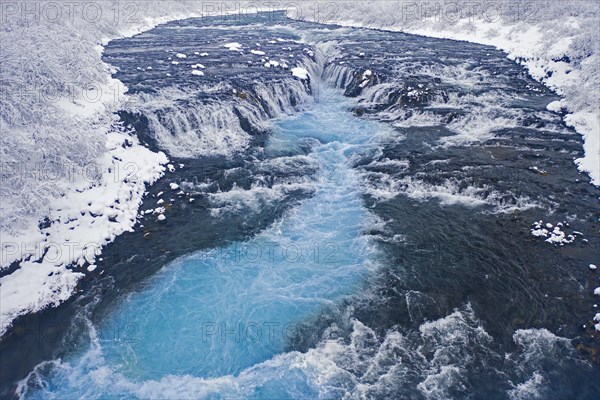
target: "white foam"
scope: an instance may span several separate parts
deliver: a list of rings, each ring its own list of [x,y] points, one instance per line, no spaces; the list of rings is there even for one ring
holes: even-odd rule
[[[285,184],[277,184],[270,187],[259,185],[254,185],[249,189],[244,189],[235,187],[228,191],[208,194],[209,199],[212,205],[211,214],[215,216],[225,213],[237,213],[249,209],[255,212],[277,200],[281,200],[285,196],[291,192],[297,190],[308,190],[311,186],[307,184],[295,183],[287,183]]]
[[[167,150],[171,155],[179,157],[194,157],[206,155],[223,155],[230,156],[246,149],[250,143],[251,137],[240,125],[238,114],[242,115],[256,130],[266,130],[266,120],[276,116],[292,114],[312,101],[306,87],[290,78],[287,82],[277,82],[266,84],[258,82],[254,84],[254,91],[261,99],[261,103],[232,99],[204,102],[198,99],[199,95],[232,90],[220,84],[195,88],[181,88],[169,87],[152,94],[139,94],[130,97],[125,109],[143,114],[149,119],[151,132],[161,147]],[[201,76],[203,72],[195,69],[191,72]],[[296,106],[292,105],[291,100],[295,100]]]
[[[397,13],[397,4],[380,2],[377,7],[367,6],[358,2],[347,2],[339,3],[336,12],[328,15],[325,21],[345,26],[362,27],[398,31],[426,36],[468,41],[493,46],[506,52],[508,58],[517,61],[526,68],[531,76],[565,97],[564,106],[571,113],[564,117],[565,122],[575,128],[584,138],[585,155],[575,161],[580,170],[589,174],[593,183],[600,186],[600,120],[598,116],[598,93],[596,89],[600,76],[597,69],[590,66],[598,64],[598,53],[590,50],[585,43],[596,41],[598,21],[598,16],[593,5],[576,3],[565,6],[562,2],[549,2],[535,11],[535,18],[513,18],[513,14],[500,12],[492,17],[485,13],[457,18],[440,18],[433,13],[425,18],[406,18],[405,13]],[[288,17],[315,20],[314,16],[307,15],[292,7],[288,12]],[[489,128],[489,122],[484,126],[480,120],[479,130]],[[476,139],[473,135],[478,133],[472,131],[469,139]],[[321,17],[318,22],[324,22]]]
[[[379,199],[389,199],[401,194],[417,200],[426,201],[432,199],[438,199],[443,206],[452,205],[460,205],[470,207],[478,207],[486,205],[494,207],[494,212],[501,213],[513,212],[515,210],[524,210],[541,206],[527,197],[508,196],[511,200],[506,200],[507,197],[487,185],[478,186],[462,185],[460,180],[455,178],[447,179],[441,184],[431,184],[417,178],[411,177],[395,178],[392,174],[367,172],[364,175],[367,180],[365,184],[368,193]]]
[[[518,384],[515,388],[508,391],[509,398],[516,400],[535,399],[539,399],[543,398],[542,393],[542,389],[545,384],[545,381],[542,374],[534,372],[531,378],[524,382]]]

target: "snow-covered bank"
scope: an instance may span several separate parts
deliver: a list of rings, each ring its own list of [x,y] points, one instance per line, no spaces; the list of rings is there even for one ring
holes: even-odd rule
[[[126,85],[110,76],[117,71],[102,61],[104,46],[114,39],[132,36],[170,21],[205,16],[222,15],[223,20],[250,17],[262,9],[253,8],[245,9],[238,1],[232,8],[208,7],[203,3],[183,1],[131,3],[96,3],[91,1],[72,5],[69,14],[61,9],[62,3],[35,3],[24,11],[20,2],[3,9],[3,23],[0,33],[3,45],[1,49],[3,95],[0,99],[0,126],[2,130],[2,179],[0,232],[2,236],[0,272],[0,337],[18,316],[60,304],[72,295],[81,277],[94,271],[103,247],[122,233],[133,229],[146,188],[165,174],[168,158],[164,153],[152,151],[140,144],[136,135],[123,126],[114,112],[135,105],[150,118],[155,100],[127,94]],[[228,104],[213,104],[213,109],[188,110],[189,115],[179,113],[174,116],[189,122],[188,116],[201,124],[201,133],[192,138],[190,131],[170,131],[159,123],[153,125],[159,143],[174,155],[230,154],[245,146],[249,136],[231,122],[224,128],[223,121],[238,111],[256,125],[287,107],[281,98],[297,101],[308,89],[307,77],[295,79],[291,71],[285,71],[290,80],[279,85],[255,85],[258,97],[262,98],[262,108],[244,110],[244,104],[234,109]],[[195,64],[190,69],[203,77],[204,64]],[[175,56],[182,63],[187,56],[178,52]]]
[[[111,39],[133,35],[167,21],[216,13],[248,13],[237,3],[230,9],[219,8],[223,4],[181,1],[129,3],[68,3],[57,15],[61,2],[9,3],[3,6],[0,55],[2,59],[2,95],[0,99],[0,149],[2,157],[0,207],[1,258],[0,307],[2,334],[15,316],[56,304],[69,297],[81,275],[67,268],[72,262],[92,268],[100,248],[122,232],[132,229],[145,187],[160,177],[167,159],[164,154],[150,152],[119,126],[113,115],[125,98],[123,85],[111,79],[110,67],[101,61],[102,47]],[[564,118],[586,136],[586,156],[578,161],[581,168],[590,172],[596,182],[600,182],[597,154],[598,140],[597,82],[598,72],[594,69],[598,43],[585,27],[597,25],[597,13],[589,17],[581,14],[594,8],[569,6],[573,15],[566,27],[559,27],[558,10],[564,11],[564,5],[553,7],[555,22],[542,29],[525,20],[514,23],[460,20],[438,26],[432,22],[405,24],[395,11],[399,3],[327,3],[326,12],[314,14],[314,1],[293,9],[304,18],[383,28],[476,41],[502,47],[516,59],[523,61],[533,75],[564,94],[565,101],[551,106],[556,110],[565,108],[573,112]],[[307,78],[306,69],[294,68],[290,72],[301,81]],[[10,263],[27,258],[16,270],[6,270]],[[264,12],[278,8],[278,3],[265,3]],[[260,57],[261,49],[252,53]],[[541,22],[553,21],[549,16]]]
[[[564,96],[563,100],[549,105],[550,110],[566,114],[563,120],[584,137],[585,156],[575,160],[580,170],[589,174],[593,183],[600,186],[600,71],[598,67],[600,60],[600,3],[586,0],[573,3],[554,1],[519,3],[502,1],[494,2],[473,1],[460,5],[456,2],[444,3],[428,1],[379,1],[369,2],[347,1],[330,2],[322,1],[312,7],[315,12],[304,13],[299,9],[290,9],[288,16],[299,19],[350,26],[389,30],[433,37],[467,41],[493,46],[507,53],[508,57],[523,65],[532,77]]]
[[[78,264],[80,271],[92,271],[103,246],[134,226],[145,189],[164,174],[167,157],[163,152],[155,153],[140,145],[136,137],[122,127],[114,114],[126,98],[124,85],[111,77],[111,68],[102,61],[103,46],[113,39],[131,36],[169,21],[203,15],[202,3],[182,1],[129,3],[90,2],[68,4],[53,2],[17,3],[3,4],[0,31],[2,65],[0,107],[0,154],[2,158],[0,203],[1,271],[5,274],[0,280],[0,337],[4,334],[17,316],[57,305],[70,297],[84,272],[74,272],[70,266]]]

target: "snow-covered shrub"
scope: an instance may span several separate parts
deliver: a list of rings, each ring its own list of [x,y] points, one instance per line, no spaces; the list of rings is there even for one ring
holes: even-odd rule
[[[80,2],[26,1],[1,3],[0,45],[0,132],[0,179],[2,186],[0,193],[0,230],[6,240],[24,230],[31,229],[49,212],[50,200],[64,194],[69,190],[73,175],[83,175],[87,181],[99,178],[97,159],[106,152],[105,142],[107,133],[115,121],[111,114],[117,101],[121,100],[122,89],[117,82],[111,81],[109,67],[101,61],[102,45],[110,38],[128,36],[164,21],[198,15],[208,8],[206,3],[191,1],[114,2],[85,0]]]

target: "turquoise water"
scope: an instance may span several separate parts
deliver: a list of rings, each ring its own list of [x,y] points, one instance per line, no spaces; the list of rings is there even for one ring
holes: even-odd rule
[[[271,371],[262,378],[280,383],[262,384],[260,378],[249,378],[245,383],[244,376],[255,376],[257,369],[270,368],[268,360],[285,351],[286,340],[292,334],[296,325],[330,307],[345,296],[358,292],[367,274],[377,266],[377,251],[364,230],[376,222],[361,202],[360,179],[349,164],[362,153],[376,151],[377,136],[386,130],[381,125],[356,118],[347,111],[348,101],[338,94],[328,96],[328,101],[316,104],[310,111],[275,122],[274,131],[264,151],[271,157],[289,157],[297,153],[300,145],[313,147],[307,156],[319,166],[314,185],[315,195],[287,213],[279,222],[244,243],[233,243],[226,247],[189,255],[165,266],[144,288],[128,296],[99,327],[90,326],[90,347],[61,361],[55,361],[40,369],[46,389],[31,394],[30,398],[100,397],[125,396],[170,397],[169,391],[177,391],[179,384],[159,384],[166,379],[183,379],[192,383],[194,397],[203,395],[195,390],[207,389],[226,377],[234,381],[235,393],[245,392],[245,396],[285,395],[314,395],[316,388],[307,380],[304,372],[298,372],[294,379],[282,379],[282,371]],[[276,368],[289,371],[290,363],[280,360]],[[223,388],[213,388],[216,398]],[[171,392],[176,397],[188,392]],[[226,391],[231,393],[231,384]]]
[[[151,109],[122,117],[152,148],[155,131],[144,122],[146,117],[163,117],[164,137],[170,138],[179,125],[202,126],[202,112],[193,108],[195,102],[231,101],[230,90],[203,93],[200,86],[208,82],[237,88],[273,105],[284,98],[252,88],[256,82],[288,84],[290,71],[265,67],[260,63],[238,68],[255,55],[227,51],[222,44],[239,40],[249,46],[260,40],[272,59],[288,56],[288,45],[298,57],[306,43],[269,41],[277,37],[317,42],[317,65],[324,67],[323,79],[340,84],[370,68],[380,84],[368,83],[358,104],[339,95],[311,93],[328,101],[301,115],[277,121],[263,157],[255,147],[231,160],[180,160],[186,165],[152,187],[143,207],[155,205],[157,192],[168,189],[168,181],[192,183],[193,207],[181,201],[169,211],[166,225],[144,219],[145,230],[120,236],[98,266],[99,281],[73,302],[29,318],[21,334],[8,337],[2,352],[0,396],[7,397],[11,387],[41,361],[63,351],[63,358],[41,364],[18,388],[25,398],[177,399],[226,398],[370,398],[599,399],[598,367],[588,363],[589,354],[577,353],[576,347],[598,346],[589,336],[597,274],[586,267],[597,260],[597,190],[586,184],[571,160],[582,156],[581,138],[563,125],[561,116],[546,112],[546,104],[559,98],[524,75],[522,67],[487,46],[373,30],[327,27],[286,20],[244,27],[244,20],[206,30],[214,21],[204,18],[169,23],[134,38],[112,41],[103,56],[134,95],[149,92]],[[586,238],[558,248],[530,235],[531,221],[566,221]],[[172,66],[165,51],[209,51],[206,77],[190,81],[189,65]],[[31,333],[70,319],[76,313],[64,343],[83,342],[76,351],[41,342]],[[357,119],[347,112],[348,105],[397,127],[391,136],[385,127]],[[191,102],[169,94],[172,89],[198,87],[198,97]],[[347,94],[357,94],[361,80],[353,79]],[[212,251],[194,252],[244,238]],[[94,294],[103,291],[96,304],[88,305]],[[142,74],[136,67],[154,65]],[[72,339],[84,328],[90,334]],[[144,240],[144,231],[152,232],[152,240]],[[360,200],[364,191],[368,211]],[[128,276],[139,267],[138,278]],[[289,350],[311,348],[304,353]]]

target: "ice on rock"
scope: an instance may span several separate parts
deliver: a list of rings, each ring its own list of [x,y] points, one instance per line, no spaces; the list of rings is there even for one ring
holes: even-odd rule
[[[192,71],[192,75],[199,76],[204,76],[204,72],[196,69]]]
[[[187,58],[187,55],[182,53],[178,53],[177,52],[176,57],[180,59],[184,59]]]
[[[530,166],[529,169],[541,175],[548,175],[548,172],[545,170],[537,166]]]
[[[598,287],[594,290],[594,294],[596,295],[599,295],[600,297],[600,287]]]
[[[164,214],[159,214],[157,218],[159,220],[157,221],[162,221],[166,220],[166,218]]]
[[[257,50],[252,49],[254,50],[251,50],[251,53],[257,55],[263,55],[267,54],[263,51]]]
[[[295,67],[291,69],[292,76],[293,76],[300,79],[301,80],[307,80],[309,77],[308,71],[304,68],[300,67]]]
[[[196,69],[205,69],[205,66],[202,64],[198,63],[193,65],[192,64],[191,68]]]
[[[179,65],[179,62],[177,61],[172,61],[171,64],[175,65]]]
[[[277,67],[279,66],[279,62],[273,60],[266,62],[264,65],[266,68]]]
[[[533,236],[539,237],[543,237],[547,238],[545,242],[557,244],[562,245],[574,242],[575,238],[574,233],[572,234],[568,234],[560,228],[564,226],[560,221],[555,227],[553,224],[549,223],[544,224],[543,221],[539,221],[532,224],[530,231]]]
[[[371,70],[365,70],[362,75],[362,81],[359,85],[359,87],[364,88],[370,81],[370,79],[373,74]]]
[[[179,185],[175,183],[170,183],[170,187],[172,190],[176,190],[179,189]]]
[[[597,268],[598,267],[594,264],[589,264],[589,268],[592,270],[596,270]]]
[[[90,265],[87,267],[87,271],[92,272],[98,267],[95,265]]]
[[[175,170],[175,166],[174,168],[173,164],[169,164],[168,163],[167,168],[169,171],[170,172],[174,172]]]
[[[314,57],[314,52],[310,49],[308,48],[304,48],[303,51],[304,52],[309,56],[312,57]]]
[[[242,45],[239,43],[235,42],[231,42],[224,45],[224,47],[228,48],[231,51],[239,51],[242,49]]]
[[[205,52],[200,54],[201,57],[205,57],[208,56],[208,53]]]
[[[157,205],[160,205],[164,204],[164,200],[162,199],[160,199],[157,201]]]

